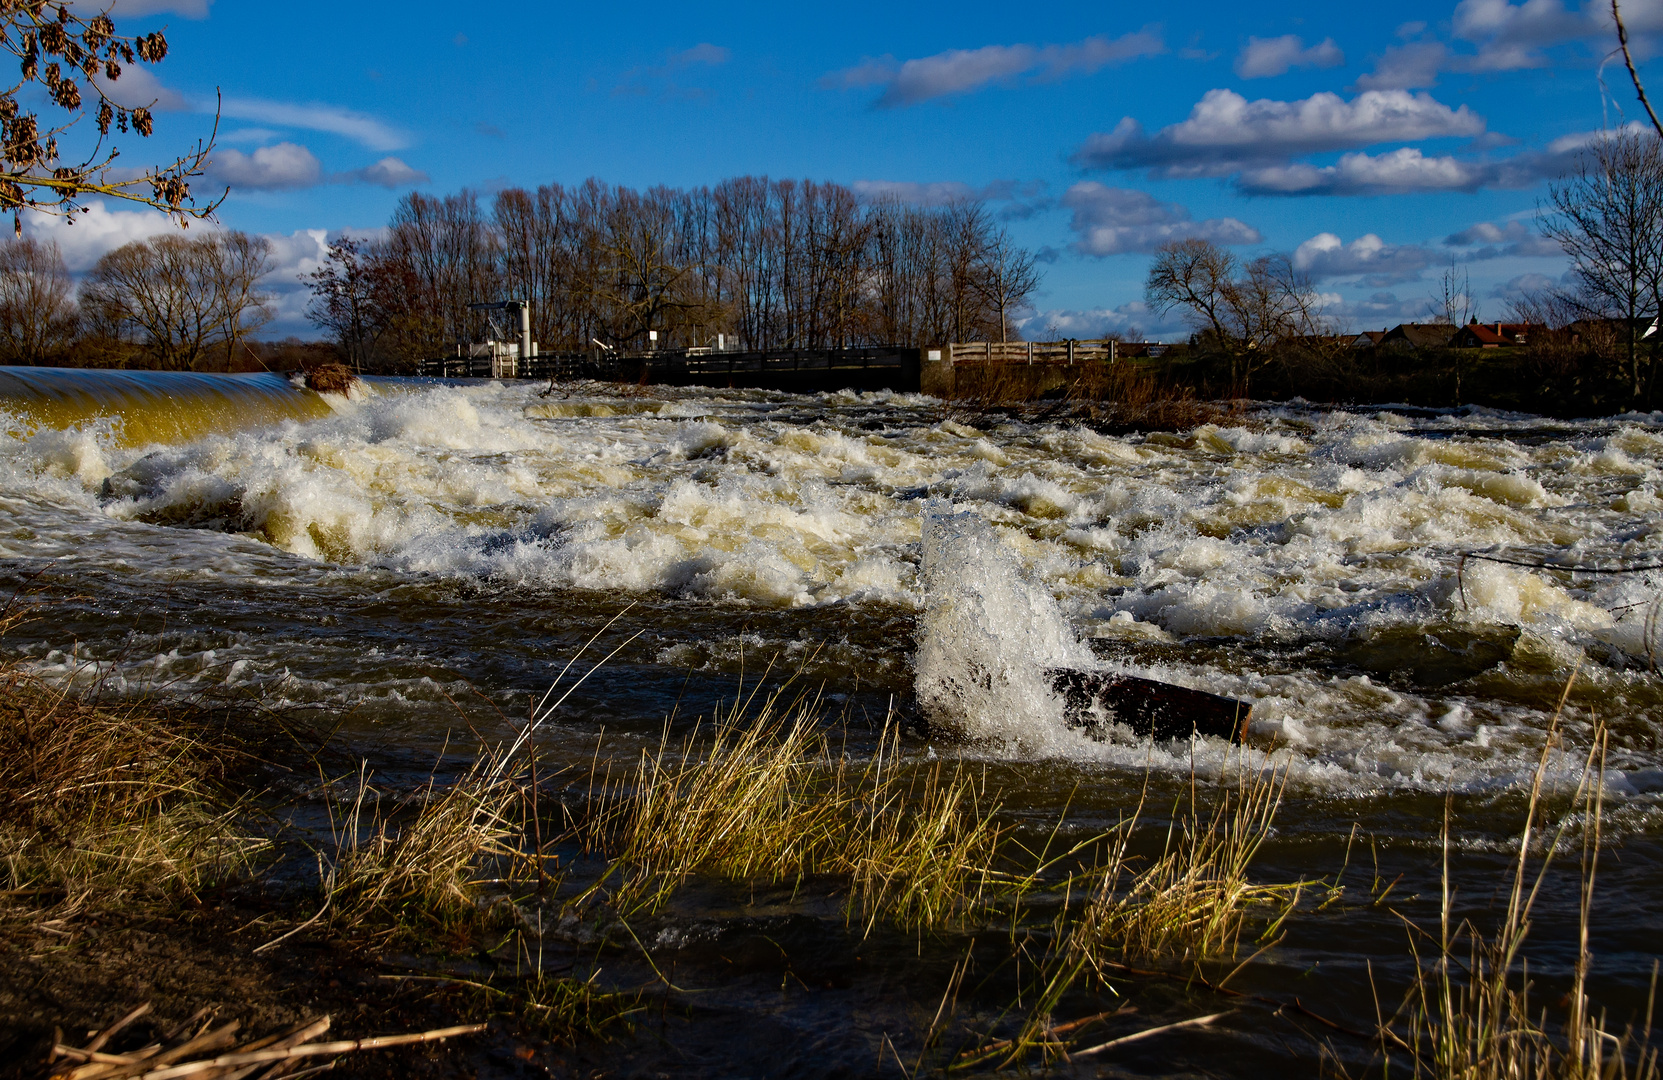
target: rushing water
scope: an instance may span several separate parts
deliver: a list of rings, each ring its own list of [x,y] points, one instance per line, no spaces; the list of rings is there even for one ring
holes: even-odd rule
[[[1609,858],[1596,911],[1596,966],[1615,1016],[1640,1000],[1663,934],[1663,685],[1653,670],[1663,573],[1591,574],[1459,559],[1463,551],[1605,569],[1663,562],[1663,415],[1562,422],[1512,414],[1264,406],[1187,434],[1101,435],[1088,426],[966,415],[923,396],[610,387],[380,382],[352,401],[267,385],[286,402],[226,425],[219,390],[121,412],[129,388],[103,384],[101,408],[51,416],[6,374],[13,418],[0,442],[0,552],[8,589],[48,583],[60,592],[44,618],[12,632],[4,645],[40,673],[120,691],[245,693],[339,710],[350,738],[416,770],[430,763],[462,713],[483,724],[523,715],[557,669],[599,631],[591,656],[619,649],[570,699],[547,737],[554,753],[592,753],[597,731],[651,740],[673,709],[692,716],[762,673],[798,672],[848,718],[877,725],[892,707],[914,718],[909,753],[971,756],[991,769],[1014,814],[1039,824],[1069,806],[1079,828],[1116,820],[1152,769],[1158,787],[1224,768],[1229,747],[1088,738],[1068,727],[1041,674],[1047,666],[1113,667],[1254,702],[1250,739],[1291,772],[1291,794],[1262,873],[1330,877],[1348,857],[1361,885],[1405,875],[1394,893],[1415,916],[1435,916],[1436,854],[1446,792],[1458,797],[1453,883],[1481,909],[1492,900],[1560,691],[1576,670],[1561,748],[1549,754],[1549,788],[1563,793],[1579,782],[1595,716],[1612,732],[1605,782]],[[1362,902],[1310,916],[1263,960],[1262,985],[1322,997],[1358,1025],[1373,1015],[1363,964],[1403,976],[1404,933],[1387,906]],[[867,1069],[887,1019],[847,1026],[836,1008],[774,1002],[769,975],[743,1006],[769,1015],[759,1061],[807,1037],[832,1073],[857,1060]],[[1250,1025],[1137,1071],[1252,1069],[1284,1052]],[[1532,954],[1549,974],[1573,956],[1574,885],[1547,891]],[[702,923],[711,936],[748,934],[754,911]],[[934,1007],[946,969],[905,1007]]]

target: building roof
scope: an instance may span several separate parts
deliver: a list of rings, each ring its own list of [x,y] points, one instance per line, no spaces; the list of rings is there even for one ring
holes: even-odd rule
[[[1402,323],[1383,334],[1380,344],[1404,343],[1413,348],[1437,348],[1447,346],[1456,331],[1452,325],[1445,323],[1432,323],[1426,324]]]
[[[1545,330],[1545,327],[1527,323],[1479,323],[1475,321],[1463,326],[1454,336],[1452,343],[1459,347],[1482,347],[1486,348],[1507,347],[1526,344],[1532,334]]]

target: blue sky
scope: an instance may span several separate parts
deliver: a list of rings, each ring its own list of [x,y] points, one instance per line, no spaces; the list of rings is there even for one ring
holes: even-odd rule
[[[1600,66],[1614,42],[1606,4],[1548,0],[1374,4],[1180,2],[1157,5],[802,3],[788,5],[317,3],[306,0],[117,0],[113,13],[123,33],[165,27],[172,50],[162,64],[123,78],[119,93],[159,103],[156,138],[120,142],[127,165],[171,155],[208,132],[217,91],[224,102],[214,171],[196,190],[232,187],[219,221],[272,238],[279,317],[268,333],[311,335],[296,277],[315,265],[323,242],[341,231],[379,229],[404,191],[447,192],[599,179],[632,186],[706,184],[744,173],[838,181],[923,202],[979,193],[1018,239],[1048,261],[1029,336],[1047,327],[1077,337],[1115,330],[1175,337],[1182,327],[1140,306],[1148,253],[1166,239],[1199,234],[1245,255],[1284,251],[1317,280],[1334,319],[1354,329],[1424,317],[1436,280],[1454,258],[1466,268],[1481,317],[1504,318],[1510,294],[1558,280],[1566,263],[1533,229],[1547,183],[1594,133],[1641,118],[1620,61]],[[159,216],[109,206],[67,227],[35,219],[28,229],[57,239],[77,271],[113,245],[171,227]],[[1663,27],[1663,0],[1632,1],[1623,10],[1643,60]],[[1641,66],[1663,96],[1663,64]]]

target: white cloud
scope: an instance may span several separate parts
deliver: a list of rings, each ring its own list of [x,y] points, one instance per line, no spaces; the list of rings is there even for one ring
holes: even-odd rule
[[[1416,89],[1436,86],[1439,73],[1449,64],[1450,54],[1444,43],[1433,41],[1421,41],[1388,48],[1377,62],[1373,71],[1358,77],[1355,86],[1360,90]]]
[[[1347,299],[1332,293],[1323,294],[1323,315],[1351,332],[1367,329],[1387,329],[1404,322],[1425,322],[1429,317],[1429,299],[1423,296],[1404,299],[1389,291],[1378,291],[1364,299]]]
[[[236,189],[273,190],[304,188],[316,185],[322,178],[321,166],[317,158],[306,147],[290,142],[282,142],[268,147],[260,147],[248,155],[234,149],[216,150],[208,171],[210,181]]]
[[[1092,339],[1114,336],[1127,340],[1184,341],[1190,337],[1190,328],[1176,314],[1156,315],[1143,301],[1133,301],[1113,308],[1077,309],[1052,309],[1035,312],[1017,323],[1024,337],[1031,340],[1054,340],[1063,338]]]
[[[1540,66],[1546,61],[1536,50],[1540,47],[1583,37],[1603,30],[1603,21],[1595,12],[1594,4],[1575,12],[1566,9],[1561,0],[1527,0],[1517,5],[1504,0],[1461,0],[1453,12],[1452,27],[1454,36],[1480,45],[1479,53],[1473,63],[1473,70],[1508,70]]]
[[[991,45],[969,50],[960,49],[900,62],[889,56],[824,76],[821,85],[833,88],[856,88],[883,84],[886,88],[875,104],[883,108],[910,106],[933,99],[967,93],[997,82],[1009,82],[1026,75],[1037,81],[1058,79],[1079,73],[1089,74],[1110,65],[1165,52],[1165,45],[1153,27],[1116,38],[1097,36],[1065,45]]]
[[[1358,148],[1374,144],[1453,136],[1476,136],[1485,130],[1485,120],[1465,105],[1452,109],[1426,94],[1397,90],[1365,91],[1349,101],[1325,91],[1297,101],[1249,100],[1226,88],[1208,91],[1186,119],[1147,137],[1138,121],[1127,117],[1111,132],[1091,135],[1073,157],[1076,163],[1087,167],[1126,169],[1147,167],[1169,176],[1225,175],[1253,162],[1270,163],[1294,154]]]
[[[1366,234],[1346,244],[1335,233],[1323,232],[1301,243],[1293,254],[1292,261],[1295,268],[1318,279],[1358,275],[1367,283],[1378,285],[1419,279],[1423,270],[1438,259],[1431,251],[1417,245],[1393,245],[1385,243],[1377,234]]]
[[[266,143],[281,137],[281,132],[270,128],[250,127],[219,134],[216,141],[223,143]]]
[[[1338,66],[1345,62],[1344,54],[1331,37],[1306,49],[1303,39],[1296,35],[1285,35],[1274,38],[1250,37],[1235,62],[1234,69],[1239,76],[1248,79],[1270,77],[1283,74],[1293,67],[1315,67],[1326,68]]]
[[[129,109],[141,107],[162,111],[185,111],[192,107],[182,94],[164,85],[149,67],[136,63],[131,65],[123,65],[117,80],[111,81],[101,72],[94,76],[94,80],[112,102],[120,107]]]
[[[103,254],[132,242],[158,235],[181,232],[171,219],[158,211],[142,210],[112,210],[103,200],[88,203],[86,211],[69,224],[61,218],[33,211],[24,211],[23,220],[24,234],[38,239],[56,241],[62,251],[67,268],[74,273],[82,273],[91,268]],[[193,229],[214,229],[211,224],[198,223]]]
[[[1433,87],[1441,71],[1476,73],[1515,71],[1543,67],[1551,63],[1547,48],[1575,42],[1598,57],[1615,44],[1609,2],[1588,0],[1579,8],[1570,8],[1561,0],[1462,0],[1455,7],[1450,25],[1452,43],[1425,40],[1387,49],[1373,71],[1357,80],[1359,89]],[[1647,39],[1663,30],[1663,4],[1655,0],[1633,0],[1623,5],[1624,21],[1636,46],[1644,56],[1656,43]],[[1425,30],[1424,22],[1399,28],[1402,36],[1414,37]],[[1474,51],[1459,51],[1450,44],[1472,46]]]
[[[1245,169],[1236,180],[1237,188],[1253,194],[1310,195],[1363,195],[1433,191],[1472,191],[1496,180],[1495,170],[1483,164],[1463,161],[1449,156],[1425,157],[1418,148],[1403,148],[1375,156],[1360,152],[1343,155],[1335,165],[1317,167],[1302,162]]]
[[[352,139],[373,150],[388,151],[402,148],[410,142],[405,135],[374,117],[336,106],[316,103],[301,104],[249,98],[226,98],[221,109],[221,115],[227,118],[336,134]]]
[[[1491,290],[1490,297],[1511,301],[1516,301],[1554,290],[1560,286],[1560,282],[1549,276],[1534,272],[1526,272],[1498,285]]]
[[[1565,253],[1558,243],[1533,231],[1517,220],[1501,225],[1482,221],[1445,238],[1445,246],[1471,249],[1465,257],[1473,259],[1488,259],[1502,257],[1550,257],[1561,256]]]
[[[1160,202],[1146,192],[1108,186],[1090,181],[1075,184],[1062,196],[1061,204],[1073,212],[1070,228],[1079,236],[1072,248],[1083,255],[1102,256],[1131,252],[1149,252],[1170,241],[1194,237],[1225,245],[1258,243],[1262,238],[1256,229],[1232,217],[1193,221],[1186,207]]]
[[[427,174],[410,166],[398,158],[389,156],[365,168],[332,175],[331,183],[368,183],[392,189],[425,184],[430,180]]]

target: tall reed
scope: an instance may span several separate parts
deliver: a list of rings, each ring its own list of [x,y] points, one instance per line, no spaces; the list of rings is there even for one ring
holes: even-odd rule
[[[1447,802],[1442,837],[1442,893],[1435,955],[1424,959],[1417,942],[1432,935],[1412,925],[1410,940],[1418,973],[1396,1014],[1378,1025],[1384,1075],[1389,1075],[1395,1053],[1407,1057],[1413,1076],[1470,1080],[1657,1080],[1660,1074],[1658,1050],[1650,1044],[1651,1010],[1655,999],[1657,971],[1654,965],[1651,996],[1639,1030],[1610,1031],[1604,1014],[1595,1015],[1586,987],[1592,959],[1588,944],[1602,825],[1604,776],[1607,735],[1602,725],[1596,727],[1570,807],[1554,827],[1541,820],[1544,778],[1559,733],[1556,713],[1533,778],[1505,913],[1496,929],[1487,934],[1467,919],[1456,920],[1449,872],[1451,804]],[[1532,980],[1522,950],[1529,933],[1534,905],[1569,829],[1580,822],[1582,833],[1578,958],[1560,1024],[1550,1026],[1547,1010],[1531,1002]],[[1532,850],[1541,850],[1533,874],[1530,867]]]

